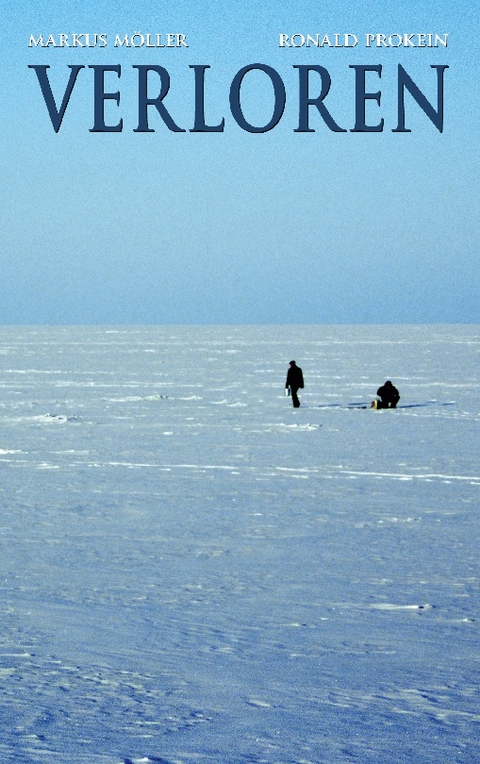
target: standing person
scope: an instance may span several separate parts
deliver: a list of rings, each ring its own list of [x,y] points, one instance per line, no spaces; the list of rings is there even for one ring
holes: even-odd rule
[[[377,404],[377,408],[396,408],[397,404],[400,399],[400,395],[397,389],[389,379],[377,390],[377,394],[380,398],[380,402]]]
[[[298,389],[304,389],[304,384],[303,373],[301,368],[297,366],[294,360],[290,362],[285,386],[287,390],[289,389],[292,397],[293,407],[300,407],[300,402],[297,395]]]

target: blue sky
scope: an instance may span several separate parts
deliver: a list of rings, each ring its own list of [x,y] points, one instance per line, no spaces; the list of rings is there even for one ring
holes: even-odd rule
[[[445,2],[296,2],[230,3],[67,2],[26,4],[6,11],[1,49],[2,127],[3,160],[0,324],[351,323],[479,323],[478,21],[472,4]],[[242,66],[259,62],[275,68],[286,85],[287,99],[284,115],[275,129],[263,134],[247,133],[237,125],[230,112],[228,94],[233,77]],[[172,133],[152,111],[150,121],[155,133],[136,134],[136,65],[159,64],[169,71],[172,83],[165,104],[185,133]],[[298,87],[296,65],[319,64],[328,69],[333,82],[325,104],[346,133],[334,133],[312,112],[313,133],[297,133]],[[436,97],[433,63],[448,65],[445,75],[445,123],[442,135],[407,95],[407,121],[412,133],[396,133],[396,72],[400,63],[433,103]],[[110,101],[105,109],[109,123],[125,120],[122,133],[93,133],[93,93],[92,64],[121,64],[122,77],[109,76],[107,89],[121,91],[119,108]],[[366,119],[373,123],[386,119],[383,133],[354,133],[354,64],[382,64],[382,79],[370,76],[369,90],[382,90],[381,105],[369,102]],[[57,100],[69,77],[68,64],[83,64],[59,133],[54,132],[31,64],[47,64]],[[365,48],[366,33],[418,33],[449,34],[448,49]],[[357,34],[360,44],[354,49],[279,49],[280,34]],[[193,134],[193,64],[208,64],[205,113],[212,125],[225,118],[224,133]],[[29,35],[107,33],[109,44],[104,49],[28,48]],[[120,49],[113,46],[115,35],[185,33],[189,49]],[[252,122],[266,122],[271,112],[271,89],[260,75],[244,85],[245,108]]]

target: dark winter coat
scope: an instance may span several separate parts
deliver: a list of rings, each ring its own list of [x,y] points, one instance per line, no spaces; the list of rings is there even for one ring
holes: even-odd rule
[[[389,381],[388,381],[377,390],[377,394],[380,398],[382,403],[382,408],[395,408],[397,404],[400,399],[399,393],[396,387]]]
[[[303,373],[301,368],[295,365],[291,365],[288,371],[287,375],[286,384],[286,388],[288,388],[296,390],[304,388],[304,384]]]

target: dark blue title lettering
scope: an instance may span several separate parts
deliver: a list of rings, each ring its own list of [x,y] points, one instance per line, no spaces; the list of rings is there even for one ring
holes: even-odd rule
[[[325,102],[332,87],[332,79],[327,69],[319,65],[294,65],[298,72],[298,89],[295,95],[298,103],[298,125],[293,132],[312,133],[322,124],[333,132],[343,133],[347,132],[362,133],[383,132],[385,120],[379,113],[374,125],[367,122],[367,102],[374,102],[373,109],[381,108],[382,90],[367,91],[367,81],[381,80],[383,66],[354,64],[348,67],[354,70],[352,89],[355,119],[353,127],[348,130],[340,125]],[[229,95],[230,113],[237,126],[248,133],[266,133],[275,128],[283,117],[287,102],[287,91],[281,75],[273,68],[265,64],[255,63],[244,67],[237,72],[231,83]],[[137,71],[137,84],[138,122],[133,131],[137,133],[153,133],[159,119],[169,131],[184,133],[187,129],[180,126],[165,103],[170,90],[170,73],[161,65],[132,65]],[[396,91],[397,123],[391,132],[408,134],[406,100],[406,91],[438,131],[442,134],[444,126],[444,75],[447,65],[430,65],[436,71],[435,98],[430,101],[400,63],[397,68],[397,87]],[[107,90],[106,80],[116,76],[117,82],[122,75],[121,65],[91,65],[87,68],[93,70],[93,126],[89,131],[94,133],[123,132],[124,120],[121,116],[113,124],[106,117],[106,102],[113,102],[113,108],[120,108],[121,90]],[[87,67],[80,65],[67,65],[70,70],[63,92],[54,97],[46,65],[29,65],[35,72],[53,129],[59,132],[81,70]],[[205,77],[210,65],[191,65],[194,80],[193,125],[188,131],[194,133],[222,133],[225,129],[225,117],[217,115],[212,125],[211,117],[207,122],[206,103],[207,78],[211,83],[212,76]],[[261,72],[270,93],[265,97],[272,116],[263,124],[255,124],[242,100],[242,85],[252,72]]]

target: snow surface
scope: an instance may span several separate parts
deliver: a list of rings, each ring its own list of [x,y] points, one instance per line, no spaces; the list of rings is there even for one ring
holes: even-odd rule
[[[480,328],[475,326],[375,327],[252,327],[4,328],[0,330],[1,589],[0,702],[2,764],[344,764],[480,762],[478,530],[480,386],[479,381]],[[401,390],[400,409],[375,412],[367,407],[387,377]],[[290,359],[303,367],[306,384],[296,411],[283,388]]]

